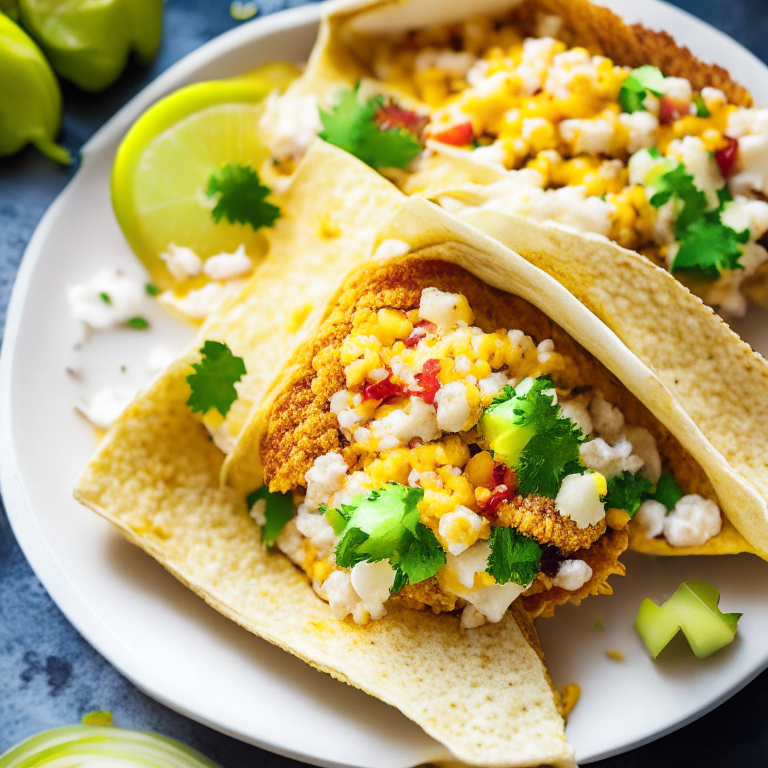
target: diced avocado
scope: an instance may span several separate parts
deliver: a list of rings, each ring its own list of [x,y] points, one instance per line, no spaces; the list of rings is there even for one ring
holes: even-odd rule
[[[718,608],[719,592],[713,585],[701,580],[684,582],[661,608],[647,598],[641,605],[634,624],[654,660],[681,628],[696,657],[703,659],[732,642],[735,636],[740,613],[722,613]]]
[[[535,380],[528,377],[521,381],[514,390],[509,387],[509,398],[501,402],[491,404],[483,414],[478,424],[478,428],[485,439],[491,451],[509,466],[515,467],[524,448],[536,433],[536,428],[532,425],[514,423],[519,420],[514,413],[515,409],[520,407],[520,401],[531,388]]]

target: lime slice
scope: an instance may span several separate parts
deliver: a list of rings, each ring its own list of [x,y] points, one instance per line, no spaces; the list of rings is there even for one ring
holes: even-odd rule
[[[258,136],[258,124],[265,96],[276,88],[284,89],[298,74],[296,67],[276,62],[234,79],[202,82],[180,89],[154,105],[136,121],[119,147],[112,172],[112,201],[118,221],[130,245],[149,271],[154,282],[163,289],[176,287],[176,283],[159,256],[172,244],[189,247],[202,258],[225,252],[233,252],[242,244],[250,257],[259,259],[266,251],[266,236],[246,224],[232,224],[224,219],[216,224],[210,213],[216,202],[204,194],[210,175],[226,163],[240,163],[257,169],[269,155]]]

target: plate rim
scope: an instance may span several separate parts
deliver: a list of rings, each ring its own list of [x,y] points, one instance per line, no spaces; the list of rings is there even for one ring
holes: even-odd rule
[[[88,643],[137,688],[172,710],[228,736],[282,756],[319,766],[338,766],[347,764],[316,757],[246,735],[185,706],[183,701],[168,697],[163,691],[134,672],[129,659],[115,658],[120,653],[87,620],[98,617],[93,608],[80,598],[44,536],[26,493],[16,456],[11,423],[11,382],[22,315],[36,266],[51,228],[72,195],[76,193],[79,177],[89,165],[89,158],[126,131],[139,115],[158,99],[195,75],[194,71],[215,61],[232,47],[307,25],[320,23],[325,3],[310,2],[305,5],[285,10],[244,23],[215,37],[184,56],[151,81],[112,116],[82,147],[80,167],[44,213],[26,247],[16,275],[8,307],[0,354],[0,490],[11,529],[27,561],[59,609]],[[747,685],[768,667],[767,654],[762,662],[701,708],[635,740],[591,756],[581,763],[590,763],[631,751],[682,728],[715,709]],[[768,75],[768,66],[738,41],[684,9],[660,0],[635,0],[632,4],[642,16],[644,8],[656,8],[692,24],[692,33],[704,29],[725,41],[747,61]],[[606,5],[621,15],[621,8],[629,5],[628,0],[595,0],[597,5]]]

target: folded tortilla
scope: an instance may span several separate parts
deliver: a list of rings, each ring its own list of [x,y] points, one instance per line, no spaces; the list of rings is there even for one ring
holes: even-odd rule
[[[400,239],[409,244],[413,253],[458,264],[490,285],[520,297],[537,307],[596,358],[660,421],[703,470],[712,486],[727,520],[720,534],[699,548],[679,548],[681,554],[752,551],[766,558],[768,550],[768,478],[762,453],[752,453],[745,432],[763,412],[763,402],[753,402],[748,387],[768,387],[768,365],[741,343],[714,314],[664,271],[654,267],[640,257],[620,249],[620,255],[628,254],[629,264],[615,282],[624,286],[617,305],[627,302],[638,281],[645,279],[648,294],[662,296],[658,301],[675,306],[696,307],[695,333],[682,325],[676,311],[643,314],[643,331],[634,329],[638,318],[628,314],[618,327],[622,337],[612,328],[613,314],[600,315],[597,299],[586,303],[577,279],[567,280],[571,293],[562,286],[572,253],[583,253],[582,260],[596,272],[611,259],[592,256],[598,243],[605,241],[538,225],[519,217],[514,221],[519,243],[530,242],[526,252],[536,267],[502,244],[415,195],[405,202],[382,237]],[[248,423],[229,459],[241,491],[248,492],[264,482],[259,449],[268,423],[268,413],[279,390],[276,386]],[[719,381],[706,380],[706,395],[696,395],[703,386],[698,377],[707,372],[718,358],[723,361]],[[633,536],[634,548],[670,555],[675,548],[655,545]],[[302,333],[307,344],[323,318],[319,313]],[[674,368],[673,375],[658,376],[658,363],[666,359]],[[659,339],[649,334],[654,322],[671,330]],[[283,382],[291,380],[297,371],[295,359],[282,373]],[[740,371],[724,375],[725,365],[739,366]],[[734,375],[741,379],[733,391],[728,388]],[[712,347],[712,334],[716,334],[722,347]],[[689,343],[690,337],[700,340],[700,348]]]
[[[744,342],[714,312],[667,273],[639,255],[598,236],[580,234],[534,222],[517,215],[477,209],[460,214],[460,218],[493,237],[554,277],[615,333],[661,380],[697,425],[703,435],[737,473],[750,483],[763,499],[768,501],[768,361]],[[673,548],[661,539],[645,539],[640,531],[631,526],[630,548],[647,553],[670,555],[755,552],[765,557],[767,540],[762,517],[749,517],[736,510],[727,513],[734,525],[699,548]]]
[[[210,605],[250,631],[328,673],[398,708],[451,752],[436,747],[432,762],[489,766],[574,766],[573,749],[565,739],[560,699],[552,685],[530,616],[519,608],[507,614],[502,622],[463,635],[456,617],[394,609],[383,621],[363,627],[333,619],[327,605],[318,599],[304,576],[281,554],[269,554],[259,541],[259,528],[249,516],[243,494],[219,484],[225,456],[197,415],[186,405],[190,392],[186,379],[204,339],[222,340],[245,359],[249,374],[238,386],[243,411],[261,398],[299,339],[295,314],[303,315],[307,304],[323,303],[341,273],[371,254],[378,225],[396,208],[402,196],[382,178],[377,183],[358,161],[333,147],[319,147],[306,157],[281,205],[283,214],[272,241],[272,249],[237,302],[206,323],[191,350],[169,368],[126,411],[107,434],[75,486],[76,498],[117,526],[131,542],[141,547]],[[317,194],[317,178],[323,177],[322,194]]]

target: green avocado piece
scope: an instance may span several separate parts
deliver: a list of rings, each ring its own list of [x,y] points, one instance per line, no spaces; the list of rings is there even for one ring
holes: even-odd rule
[[[497,404],[492,404],[483,414],[478,424],[479,431],[485,439],[491,451],[509,466],[516,466],[523,450],[536,433],[536,429],[531,425],[515,423],[517,416],[513,413],[536,380],[526,377],[514,390],[511,398]]]
[[[639,608],[634,625],[652,656],[655,659],[681,628],[696,657],[702,660],[732,642],[735,636],[740,613],[722,613],[719,609],[719,591],[703,579],[683,583],[663,606],[659,607],[649,599],[645,599]]]

